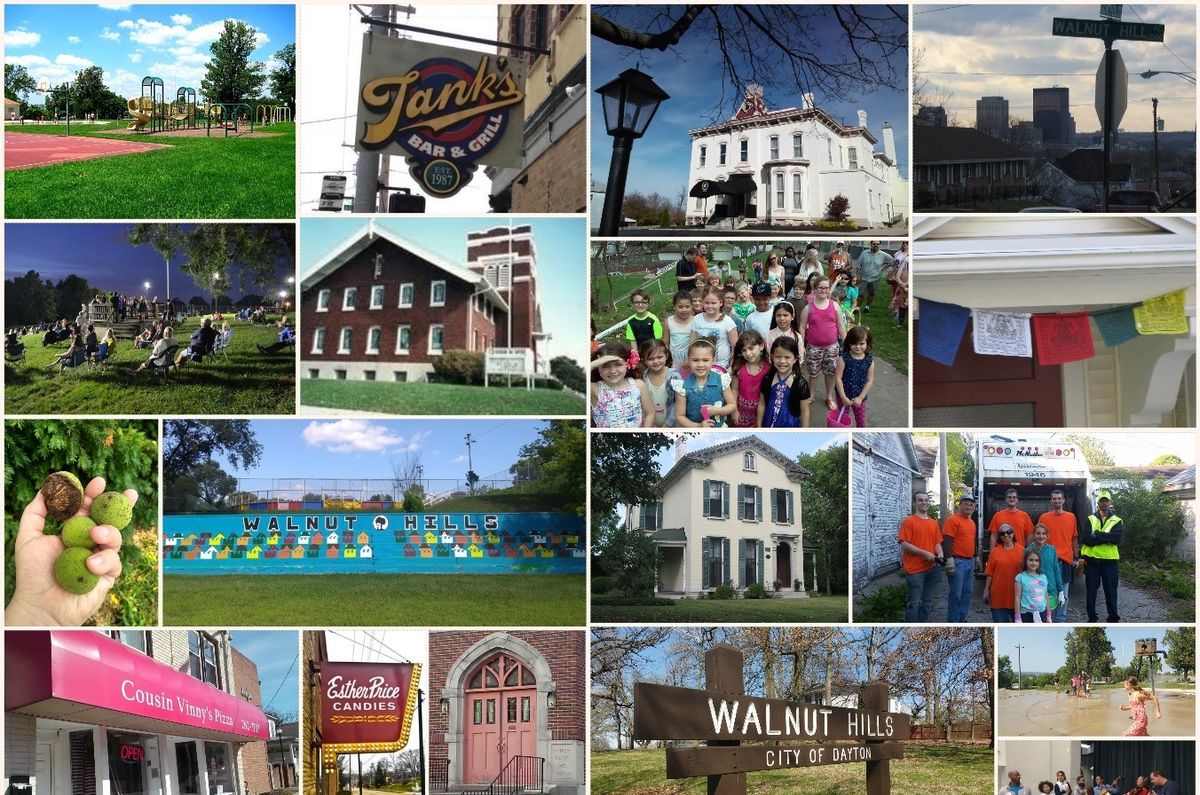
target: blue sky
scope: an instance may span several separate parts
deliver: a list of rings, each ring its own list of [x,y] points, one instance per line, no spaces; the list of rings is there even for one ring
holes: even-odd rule
[[[465,435],[470,432],[478,441],[472,451],[474,470],[483,478],[498,474],[507,477],[507,470],[516,460],[521,447],[535,440],[546,422],[537,420],[436,420],[386,421],[371,419],[343,419],[339,420],[254,420],[251,425],[263,451],[260,462],[250,470],[235,470],[225,461],[221,462],[231,474],[243,478],[335,478],[392,479],[392,460],[403,460],[406,454],[420,450],[425,479],[464,479],[468,468]]]
[[[547,345],[548,358],[566,355],[578,361],[587,347],[585,292],[587,257],[585,219],[507,216],[488,216],[481,218],[379,218],[375,223],[402,237],[411,238],[418,246],[465,266],[467,234],[499,226],[528,224],[532,226],[538,258],[538,290],[544,329],[553,335]],[[367,220],[351,218],[305,218],[300,221],[300,277],[340,244],[367,226]]]
[[[744,94],[724,82],[720,52],[704,31],[695,28],[685,33],[680,45],[663,52],[651,49],[637,51],[621,48],[593,36],[591,53],[592,179],[602,185],[607,181],[613,140],[606,134],[602,104],[594,89],[608,82],[626,69],[635,67],[648,74],[670,97],[659,108],[644,137],[634,142],[626,191],[655,192],[671,197],[688,181],[691,141],[687,131],[728,119],[739,109]],[[856,124],[858,108],[868,112],[868,127],[879,141],[875,151],[883,153],[881,127],[885,119],[893,125],[900,173],[907,177],[909,123],[907,75],[897,81],[897,91],[879,91],[840,102],[817,94],[816,104],[844,123]],[[802,105],[800,92],[785,92],[782,86],[768,89],[763,96],[769,111]],[[638,6],[604,6],[604,16],[621,24],[636,25],[642,14]],[[814,36],[823,41],[841,41],[829,17],[816,18]],[[661,7],[677,15],[682,6]],[[761,45],[767,50],[776,47],[764,38]],[[906,58],[900,59],[901,71],[906,73]],[[837,48],[831,48],[830,56],[842,54]]]
[[[151,245],[133,246],[127,241],[132,224],[92,223],[62,223],[40,224],[8,223],[5,228],[5,279],[14,279],[34,269],[42,278],[57,282],[71,273],[86,278],[92,287],[137,295],[147,292],[149,298],[158,295],[162,301],[167,298],[165,261]],[[171,264],[171,294],[185,301],[198,294],[211,301],[210,286],[200,286],[178,268],[179,264],[186,261],[181,251]],[[277,284],[267,286],[272,296],[282,289],[293,289],[286,281],[292,274],[285,269],[279,269]],[[235,268],[230,268],[231,286],[223,292],[236,300],[242,296]],[[264,289],[248,285],[246,292],[262,294]],[[195,224],[181,224],[185,231],[192,229]],[[149,290],[145,289],[145,282],[151,282]]]
[[[295,40],[295,12],[294,5],[138,5],[107,3],[96,5],[5,5],[5,63],[23,64],[35,80],[45,77],[54,85],[72,78],[76,71],[95,65],[104,68],[105,82],[111,90],[126,98],[140,95],[142,77],[150,75],[162,78],[168,98],[173,98],[178,87],[187,86],[199,89],[210,54],[209,45],[219,37],[225,19],[241,20],[257,30],[257,48],[251,55],[252,61],[268,63],[268,71],[277,66],[272,55]]]
[[[298,633],[293,631],[232,630],[231,635],[233,646],[257,665],[263,707],[279,713],[292,713],[299,718],[298,690],[300,662],[297,658],[299,647]]]
[[[842,433],[798,433],[792,432],[770,433],[722,432],[704,432],[695,434],[687,440],[687,452],[695,452],[708,447],[748,436],[757,437],[794,460],[801,454],[810,454],[822,449],[846,443],[849,435]],[[668,472],[674,461],[673,448],[659,454],[657,458],[663,475]]]
[[[996,645],[998,656],[1007,656],[1012,660],[1013,671],[1017,670],[1017,645],[1021,644],[1021,667],[1024,672],[1054,673],[1065,661],[1064,639],[1073,628],[1065,625],[1054,625],[1047,627],[1013,628],[999,627]],[[1106,627],[1107,637],[1112,644],[1117,665],[1126,666],[1132,656],[1134,640],[1146,638],[1157,638],[1160,651],[1166,647],[1162,641],[1164,634],[1171,627]]]

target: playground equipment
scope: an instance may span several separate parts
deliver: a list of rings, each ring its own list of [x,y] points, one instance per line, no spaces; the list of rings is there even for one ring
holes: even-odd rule
[[[143,78],[141,97],[128,99],[127,106],[133,120],[126,129],[137,132],[154,132],[172,130],[199,130],[199,115],[204,114],[206,135],[211,137],[211,129],[215,125],[224,130],[227,138],[231,130],[237,135],[240,131],[240,124],[248,124],[249,132],[253,132],[254,122],[253,111],[247,103],[209,103],[202,106],[198,102],[196,89],[184,86],[177,89],[175,101],[168,103],[165,98],[165,89],[161,77],[147,76]],[[276,122],[290,120],[291,112],[285,105],[270,108],[269,118]]]
[[[176,100],[170,118],[173,129],[198,129],[197,114],[197,98],[195,89],[190,87],[180,87],[177,91]]]
[[[256,121],[261,126],[265,126],[292,121],[292,116],[291,109],[286,105],[273,105],[260,104],[255,107],[256,113]]]
[[[135,105],[132,99],[128,102],[128,107],[135,122],[129,126],[128,130],[139,131],[158,132],[166,129],[167,104],[165,98],[165,89],[162,79],[154,76],[147,76],[143,78],[140,97]]]
[[[211,137],[211,130],[215,116],[216,123],[224,129],[225,137],[228,137],[229,131],[233,130],[236,134],[240,132],[239,125],[244,121],[248,124],[249,132],[253,132],[254,121],[252,108],[247,104],[241,103],[210,103],[206,108],[206,135]]]

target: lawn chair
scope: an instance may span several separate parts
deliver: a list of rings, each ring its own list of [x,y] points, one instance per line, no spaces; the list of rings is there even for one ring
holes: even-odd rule
[[[228,349],[231,344],[233,330],[231,329],[219,333],[214,343],[212,354],[214,358],[218,355],[228,357]]]
[[[90,358],[89,363],[94,368],[106,368],[111,360],[108,343],[100,343],[98,349]]]
[[[24,345],[6,345],[5,354],[5,359],[6,363],[17,365],[26,361],[26,349]]]
[[[179,347],[177,343],[168,347],[158,356],[148,360],[147,369],[151,374],[161,372],[164,384],[168,383],[168,376],[170,368],[174,366],[174,357]]]
[[[78,349],[74,351],[70,360],[61,362],[61,368],[60,372],[64,372],[68,374],[78,374],[87,360],[87,352],[83,349]]]

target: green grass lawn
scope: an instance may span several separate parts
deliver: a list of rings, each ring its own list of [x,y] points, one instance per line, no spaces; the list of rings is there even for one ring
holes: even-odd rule
[[[131,340],[118,340],[116,357],[108,367],[62,373],[46,367],[69,347],[67,342],[43,348],[40,334],[22,338],[27,350],[26,362],[5,365],[5,411],[10,414],[185,414],[294,414],[294,353],[288,349],[272,354],[260,354],[255,344],[269,345],[277,340],[277,330],[272,327],[254,327],[241,321],[233,322],[233,339],[227,355],[189,364],[169,375],[169,384],[163,385],[161,376],[147,373],[135,377],[130,372],[148,358],[148,349],[136,350]],[[198,318],[190,318],[174,332],[183,349],[200,322]]]
[[[179,137],[170,133],[105,135],[101,132],[121,125],[72,125],[71,136],[167,144],[170,148],[5,172],[5,210],[7,219],[38,218],[206,218],[295,218],[296,133],[293,122],[261,128],[275,137],[253,138],[221,137],[220,131],[213,129],[211,137]],[[64,133],[64,127],[54,125],[9,127],[10,132],[54,135]]]
[[[301,384],[301,403],[305,405],[329,408],[373,411],[404,415],[438,414],[449,415],[490,415],[503,414],[549,416],[579,416],[585,413],[584,399],[570,392],[539,389],[530,391],[520,388],[489,387],[417,382],[409,383],[315,379],[304,379]]]
[[[848,621],[848,597],[844,595],[817,596],[796,600],[778,598],[763,600],[702,600],[692,599],[678,600],[671,606],[592,606],[591,621],[598,623],[651,624],[662,623],[702,623],[706,624],[773,623],[844,623]]]
[[[984,746],[927,745],[905,744],[905,758],[890,761],[892,793],[937,793],[941,795],[976,795],[992,791],[993,769],[993,750]],[[591,794],[599,795],[701,795],[707,791],[705,778],[666,780],[665,752],[661,749],[593,752],[591,756]],[[747,774],[747,791],[756,795],[840,795],[865,792],[865,763],[847,763],[797,769],[752,772]]]
[[[343,626],[583,626],[586,622],[584,574],[400,574],[222,575],[204,576],[168,574],[163,577],[163,624],[190,626],[303,626],[308,625]]]

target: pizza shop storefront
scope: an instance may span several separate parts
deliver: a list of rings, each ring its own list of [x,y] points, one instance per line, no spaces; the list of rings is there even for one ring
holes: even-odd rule
[[[269,739],[267,717],[254,705],[95,632],[82,630],[46,632],[5,632],[5,792],[76,795],[235,795],[244,791],[236,755],[242,743]]]

